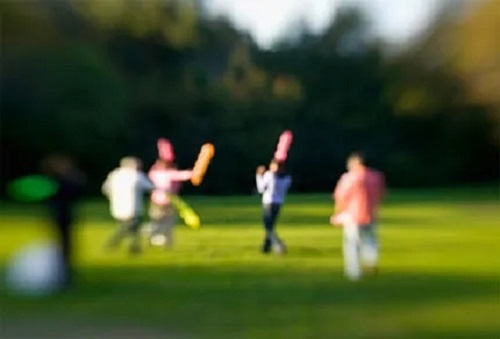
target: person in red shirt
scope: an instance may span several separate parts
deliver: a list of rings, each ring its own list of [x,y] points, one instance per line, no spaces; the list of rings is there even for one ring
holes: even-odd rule
[[[376,234],[376,227],[378,216],[378,209],[385,195],[386,190],[384,174],[365,165],[365,159],[361,153],[353,153],[347,159],[347,172],[342,175],[337,184],[333,196],[335,203],[335,213],[331,218],[331,224],[343,226],[343,251],[345,275],[352,280],[358,280],[362,274],[361,265],[363,264],[369,272],[376,273],[378,268],[378,242]]]

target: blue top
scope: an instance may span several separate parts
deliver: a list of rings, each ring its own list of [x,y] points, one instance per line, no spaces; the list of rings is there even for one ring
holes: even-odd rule
[[[287,192],[291,185],[292,180],[290,175],[281,175],[267,171],[261,175],[256,175],[256,183],[258,192],[262,195],[262,203],[265,204],[280,204],[284,203]]]

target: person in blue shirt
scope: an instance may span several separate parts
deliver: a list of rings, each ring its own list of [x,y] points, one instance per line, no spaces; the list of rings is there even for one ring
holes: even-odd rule
[[[277,235],[275,228],[277,219],[281,208],[285,201],[286,195],[291,185],[292,181],[291,176],[285,173],[285,164],[272,159],[268,170],[263,166],[258,166],[256,173],[256,184],[258,193],[262,195],[263,213],[263,222],[265,230],[265,237],[262,249],[262,253],[270,253],[272,249],[275,253],[283,254],[287,251],[284,243]]]

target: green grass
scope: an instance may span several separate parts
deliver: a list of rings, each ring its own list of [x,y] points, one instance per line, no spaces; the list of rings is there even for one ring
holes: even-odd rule
[[[102,253],[102,244],[114,228],[103,201],[87,202],[82,208],[83,219],[79,229],[79,258],[80,283],[73,293],[37,299],[17,298],[2,292],[1,301],[4,337],[25,334],[23,338],[48,336],[54,338],[77,334],[90,339],[93,331],[99,337],[112,338],[111,330],[123,329],[114,337],[164,338],[498,338],[500,331],[500,250],[500,216],[498,190],[494,188],[403,191],[393,191],[383,209],[380,232],[382,251],[380,276],[354,283],[345,280],[342,275],[341,231],[328,226],[328,217],[332,209],[329,194],[290,196],[277,228],[290,247],[287,257],[265,257],[258,252],[262,236],[258,197],[187,198],[200,215],[204,224],[201,230],[195,231],[179,225],[176,232],[177,247],[169,253],[154,248],[137,258],[130,258],[125,250],[112,254]],[[49,235],[38,207],[4,205],[0,210],[0,265],[4,265],[9,255],[22,245]]]

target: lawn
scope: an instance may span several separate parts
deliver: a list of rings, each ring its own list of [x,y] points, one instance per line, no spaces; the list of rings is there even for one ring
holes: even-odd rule
[[[129,258],[125,247],[118,253],[108,254],[102,251],[102,245],[113,229],[104,201],[90,201],[81,206],[82,217],[79,229],[79,283],[74,292],[40,299],[18,298],[1,293],[2,323],[0,338],[334,338],[498,338],[500,334],[500,216],[498,188],[397,191],[392,192],[382,211],[380,234],[382,248],[381,275],[355,283],[344,280],[342,275],[341,230],[328,226],[328,218],[332,208],[329,194],[290,196],[279,223],[279,232],[288,244],[289,252],[285,257],[265,256],[258,252],[262,236],[258,197],[187,197],[188,201],[200,215],[204,226],[198,232],[178,225],[176,247],[172,250],[148,249],[141,257]],[[0,266],[4,266],[8,256],[22,245],[49,235],[39,207],[2,204],[0,211]]]

